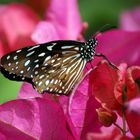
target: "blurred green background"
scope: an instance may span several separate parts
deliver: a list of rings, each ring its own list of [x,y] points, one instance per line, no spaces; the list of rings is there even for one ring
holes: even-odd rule
[[[85,35],[86,37],[87,38],[102,27],[103,25],[108,24],[108,23],[112,25],[119,26],[119,18],[122,12],[128,9],[132,9],[136,7],[140,6],[140,0],[78,0],[81,16],[83,20],[83,21],[87,21],[89,25],[89,27],[87,30]],[[8,80],[5,78],[0,74],[0,103],[2,103],[12,99],[15,99],[17,95],[21,85],[21,83],[13,81]],[[22,2],[22,0],[0,0],[0,4],[4,4],[17,1],[18,2]]]

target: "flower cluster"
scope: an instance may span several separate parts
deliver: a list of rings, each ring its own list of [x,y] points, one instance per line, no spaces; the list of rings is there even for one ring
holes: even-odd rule
[[[127,31],[122,29],[111,30],[102,34],[98,39],[99,44],[96,52],[103,52],[114,64],[118,65],[118,70],[113,68],[105,61],[101,61],[98,59],[93,60],[92,64],[95,64],[95,68],[87,75],[83,79],[73,91],[69,97],[63,96],[54,96],[47,93],[43,95],[37,93],[29,83],[23,83],[17,98],[0,105],[0,139],[3,140],[69,140],[114,140],[114,139],[121,140],[133,140],[140,137],[140,58],[140,39],[139,41],[140,34],[139,27],[140,29],[140,24],[136,24],[137,20],[133,20],[132,16],[136,15],[138,10],[135,11],[127,12],[123,14],[121,21],[122,28],[127,27]],[[44,10],[44,18],[41,19],[38,14],[34,12],[32,8],[24,4],[13,3],[11,4],[0,6],[0,57],[9,52],[28,45],[45,42],[58,39],[83,40],[83,32],[87,27],[87,23],[82,22],[78,11],[77,0],[60,0],[60,3],[56,0],[52,0],[48,3],[44,0],[40,1],[48,5],[45,6],[40,4],[37,11]],[[131,32],[128,30],[132,22],[127,22],[128,19],[134,22]],[[32,1],[33,5],[32,5],[35,9],[37,3]],[[138,26],[134,29],[134,25]]]

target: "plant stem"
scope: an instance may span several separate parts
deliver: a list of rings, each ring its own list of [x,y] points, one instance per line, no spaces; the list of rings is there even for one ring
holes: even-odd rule
[[[123,106],[122,111],[122,116],[123,128],[122,129],[124,130],[122,131],[124,136],[126,135],[126,121],[125,112],[125,108]]]
[[[114,123],[114,125],[122,131],[123,134],[123,130],[118,124]]]

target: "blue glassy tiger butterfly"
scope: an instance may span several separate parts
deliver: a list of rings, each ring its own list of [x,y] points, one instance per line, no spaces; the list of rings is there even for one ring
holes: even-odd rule
[[[0,70],[2,74],[6,77],[11,80],[21,81],[25,81],[31,83],[39,93],[42,93],[46,91],[50,93],[68,95],[74,86],[79,80],[81,78],[82,74],[87,62],[91,62],[91,61],[94,57],[95,56],[100,56],[107,60],[111,66],[116,67],[102,54],[97,54],[95,53],[95,49],[98,43],[96,37],[95,37],[85,42],[74,41],[68,40],[64,40],[52,41],[47,43],[35,45],[36,46],[31,46],[14,51],[2,57],[1,60]]]

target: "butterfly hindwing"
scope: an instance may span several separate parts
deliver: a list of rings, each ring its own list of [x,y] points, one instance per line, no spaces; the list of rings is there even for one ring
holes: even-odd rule
[[[52,93],[63,94],[68,94],[72,88],[79,80],[81,76],[86,63],[86,61],[81,59],[79,54],[71,52],[71,54],[69,51],[69,56],[65,55],[61,55],[61,57],[57,56],[57,58],[55,58],[55,56],[51,58],[50,59],[47,63],[43,63],[42,67],[37,69],[36,70],[36,75],[34,72],[34,77],[33,79],[34,85],[38,91],[39,92],[47,91]],[[38,73],[40,74],[37,74]]]

